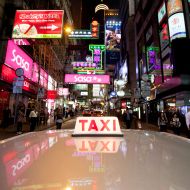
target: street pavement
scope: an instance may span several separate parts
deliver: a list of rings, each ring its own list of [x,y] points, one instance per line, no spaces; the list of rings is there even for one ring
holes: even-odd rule
[[[155,131],[159,132],[159,130],[158,126],[151,124],[142,122],[138,120],[135,120],[132,122],[131,129],[136,130],[146,130]],[[16,132],[16,126],[12,125],[5,129],[0,128],[0,140],[2,140],[12,137],[19,135]],[[64,121],[62,125],[62,129],[74,129],[76,118],[75,116],[74,118],[70,118],[64,119]],[[49,119],[51,120],[48,120],[48,124],[47,125],[43,125],[43,124],[37,127],[36,127],[35,131],[39,131],[52,129],[56,129],[55,123],[54,123],[53,119]],[[23,127],[23,133],[28,133],[29,131],[29,124],[24,124]],[[121,129],[125,129],[126,128],[124,123],[121,120],[120,123]],[[171,130],[166,131],[173,134],[173,131]],[[183,134],[182,132],[181,136],[186,137],[186,134]]]
[[[11,125],[7,128],[0,128],[0,140],[3,140],[11,137],[18,136],[16,129],[16,125],[14,126],[15,125]],[[47,125],[42,124],[36,127],[35,131],[39,131],[52,129],[56,129],[55,123],[51,117],[48,121]],[[74,128],[75,119],[72,118],[68,118],[63,120],[62,128],[65,129],[72,128],[72,127]],[[22,134],[24,133],[28,133],[30,130],[29,123],[24,123],[26,124],[23,124]],[[72,120],[72,124],[70,124],[69,120]]]

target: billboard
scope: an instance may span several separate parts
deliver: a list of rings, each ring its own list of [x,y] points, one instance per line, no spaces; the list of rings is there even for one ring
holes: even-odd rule
[[[108,75],[89,75],[73,74],[65,74],[65,83],[83,84],[110,84],[110,76]]]
[[[61,38],[62,36],[63,22],[63,10],[17,10],[15,16],[14,24],[13,27],[12,38],[16,38],[20,39],[25,38],[34,38],[32,39],[39,38]]]
[[[121,35],[121,21],[116,21],[113,19],[114,20],[106,21],[106,30],[105,35],[106,33],[105,40],[106,50],[115,51],[120,51],[120,47]]]
[[[171,40],[178,38],[182,38],[186,37],[186,29],[185,25],[184,14],[182,13],[177,13],[169,17],[168,21],[169,25],[169,29],[170,37]]]
[[[31,79],[32,71],[33,60],[20,48],[12,41],[10,39],[8,42],[6,55],[5,62],[6,65],[14,69],[15,70],[19,68],[22,68],[24,71],[24,76],[30,79]]]
[[[112,9],[105,11],[105,21],[106,19],[105,26],[105,37],[106,55],[106,63],[110,65],[116,65],[120,60],[120,54],[121,36],[121,22],[118,15],[118,10],[110,10]]]
[[[183,10],[182,0],[168,0],[167,5],[167,9],[168,17],[169,17],[173,14],[178,12],[182,12]]]

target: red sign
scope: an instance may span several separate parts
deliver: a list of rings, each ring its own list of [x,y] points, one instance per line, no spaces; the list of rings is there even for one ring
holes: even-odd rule
[[[48,90],[47,93],[47,99],[56,99],[57,97],[57,91],[55,90]]]
[[[63,19],[63,10],[17,10],[16,12],[13,30],[12,37],[13,38],[34,38],[32,39],[39,38],[60,38],[62,37]]]

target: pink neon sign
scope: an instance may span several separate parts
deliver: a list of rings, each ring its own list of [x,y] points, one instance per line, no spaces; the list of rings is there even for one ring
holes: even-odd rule
[[[33,70],[32,77],[32,81],[37,83],[38,82],[39,70],[39,65],[38,64],[34,62],[33,65]]]
[[[110,84],[110,76],[108,75],[88,75],[72,74],[66,74],[65,77],[65,83],[73,83],[84,84],[82,83],[89,84]]]
[[[18,68],[22,68],[24,71],[24,76],[30,79],[31,78],[32,70],[32,66],[33,60],[22,50],[16,45],[15,45],[13,41],[9,40],[8,43],[6,56],[5,60],[5,64],[14,69],[15,71]]]

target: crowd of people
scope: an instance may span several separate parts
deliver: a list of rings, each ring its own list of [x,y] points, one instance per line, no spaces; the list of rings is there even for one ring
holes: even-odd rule
[[[182,135],[180,134],[185,133],[188,138],[190,138],[190,108],[187,113],[184,115],[179,112],[179,111],[171,113],[172,112],[165,112],[163,111],[158,113],[157,120],[157,124],[160,132],[166,132],[173,131],[173,133],[177,135]],[[136,123],[138,119],[137,115],[134,113],[128,108],[125,110],[122,115],[120,110],[119,110],[116,115],[120,121],[122,121],[124,124],[124,128],[129,129],[131,128],[132,122],[133,120],[135,126],[138,124]],[[138,128],[137,127],[133,127],[136,128]]]
[[[17,107],[17,109],[16,114],[12,115],[10,110],[8,106],[5,107],[3,111],[3,115],[1,125],[2,128],[7,128],[12,124],[11,121],[12,117],[15,117],[14,121],[15,127],[16,125],[17,134],[22,134],[23,130],[23,124],[29,125],[29,131],[31,132],[35,130],[38,126],[42,125],[47,126],[48,124],[48,120],[55,123],[56,125],[56,129],[61,129],[61,126],[65,118],[72,117],[77,113],[77,107],[75,110],[71,108],[67,108],[59,106],[55,109],[51,109],[49,113],[47,107],[44,107],[40,108],[40,109],[33,105],[27,109],[22,105]]]

